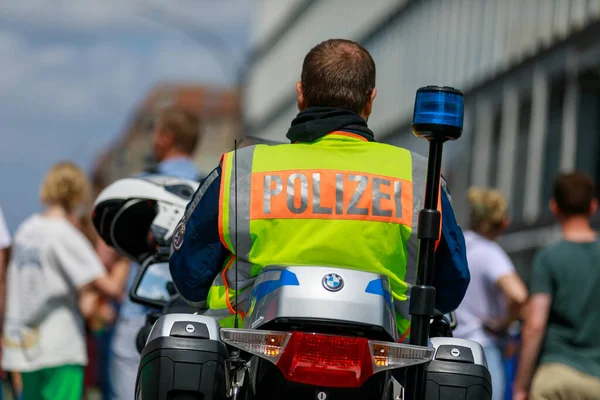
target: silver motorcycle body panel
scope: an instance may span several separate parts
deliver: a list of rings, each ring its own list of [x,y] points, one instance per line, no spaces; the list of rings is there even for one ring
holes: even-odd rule
[[[389,283],[386,277],[373,273],[335,267],[317,266],[283,266],[271,265],[264,268],[256,279],[250,301],[249,315],[245,318],[245,328],[250,329],[258,329],[265,324],[277,319],[287,318],[297,320],[323,320],[380,327],[393,338],[397,340],[394,305]]]
[[[201,324],[204,324],[208,329],[210,340],[220,341],[220,328],[217,320],[211,317],[193,314],[179,313],[175,313],[173,314],[166,314],[160,317],[154,324],[147,339],[146,344],[157,338],[171,336],[171,332],[175,323],[186,322]]]
[[[484,365],[487,369],[487,362],[483,348],[478,342],[473,341],[459,338],[449,337],[435,337],[430,339],[430,345],[433,346],[436,351],[433,358],[434,360],[437,359],[438,352],[439,346],[452,346],[465,347],[471,350],[473,356],[474,364],[479,365]]]

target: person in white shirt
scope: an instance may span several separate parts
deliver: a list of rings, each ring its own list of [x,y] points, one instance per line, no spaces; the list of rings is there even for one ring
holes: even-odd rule
[[[466,243],[468,263],[471,275],[471,280],[464,299],[456,312],[458,324],[453,336],[478,342],[483,346],[492,380],[493,400],[505,399],[505,384],[502,334],[512,322],[520,317],[521,310],[527,299],[527,289],[516,272],[512,262],[504,250],[494,240],[508,227],[508,213],[506,200],[499,191],[471,188],[468,193],[468,199],[471,209],[470,220],[471,230],[464,233]]]
[[[9,251],[11,244],[11,237],[7,227],[2,208],[0,206],[0,332],[2,332],[2,324],[4,315],[5,303],[6,277],[6,268],[8,261]]]
[[[7,227],[5,219],[2,208],[0,206],[0,250],[6,250],[10,247],[11,241],[11,237]],[[0,257],[0,261],[2,260]]]
[[[7,226],[1,206],[0,209],[0,335],[2,331],[2,323],[4,318],[6,287],[6,268],[8,261],[9,251],[11,243],[11,237],[7,227]],[[2,399],[2,386],[0,382],[0,400]],[[4,371],[1,371],[1,376],[4,380]],[[2,348],[0,345],[0,360],[1,358],[1,352]]]
[[[7,274],[7,295],[3,334],[3,353],[2,366],[4,370],[22,373],[24,399],[49,399],[80,400],[83,387],[84,367],[87,363],[85,336],[85,318],[93,314],[97,301],[97,295],[119,296],[121,292],[107,277],[104,267],[87,239],[73,224],[85,210],[89,197],[89,183],[86,176],[75,164],[63,162],[54,165],[45,178],[41,188],[41,200],[46,206],[44,213],[31,215],[17,228]]]

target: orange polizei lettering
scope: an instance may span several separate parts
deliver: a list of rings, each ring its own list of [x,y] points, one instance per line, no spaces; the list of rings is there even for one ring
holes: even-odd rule
[[[278,171],[253,173],[251,184],[251,219],[324,219],[357,220],[398,223],[399,224],[412,225],[413,199],[412,181],[360,172],[325,170],[298,170],[296,171]]]

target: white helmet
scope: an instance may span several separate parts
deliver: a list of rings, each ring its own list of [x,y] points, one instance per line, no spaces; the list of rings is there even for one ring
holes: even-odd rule
[[[149,175],[144,177],[120,179],[105,188],[99,195],[95,202],[92,219],[97,232],[108,245],[116,249],[119,253],[139,262],[143,262],[148,257],[156,253],[159,248],[169,248],[175,228],[183,216],[188,203],[199,186],[199,182],[172,177],[157,175]]]

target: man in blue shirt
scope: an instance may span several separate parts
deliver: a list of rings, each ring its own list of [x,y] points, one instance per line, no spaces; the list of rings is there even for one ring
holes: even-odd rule
[[[153,149],[156,166],[140,175],[155,174],[170,176],[197,181],[201,180],[200,172],[191,158],[197,147],[199,138],[200,124],[198,117],[178,108],[171,107],[162,111],[157,119],[153,139]],[[145,323],[146,314],[153,309],[132,302],[127,295],[125,300],[121,307],[111,347],[111,353],[110,372],[112,391],[111,399],[129,400],[134,399],[135,383],[140,356],[136,347],[136,336]],[[128,292],[139,269],[139,264],[132,263],[130,269],[126,288]]]
[[[175,284],[180,294],[193,305],[200,307],[204,305],[211,284],[221,269],[228,254],[219,237],[218,223],[221,182],[221,165],[204,180],[187,208],[185,215],[177,229],[173,241],[173,253],[170,260],[170,269]],[[335,131],[343,131],[368,141],[375,141],[374,134],[367,126],[368,115],[361,115],[348,107],[340,106],[343,97],[348,94],[360,96],[369,91],[359,86],[358,78],[346,79],[347,74],[329,70],[339,65],[355,62],[356,45],[345,41],[336,41],[342,43],[324,58],[323,65],[313,69],[323,82],[320,87],[312,87],[312,92],[308,91],[305,79],[306,59],[303,69],[302,81],[297,84],[298,104],[301,111],[293,121],[287,135],[291,143],[312,143]],[[434,284],[436,288],[436,308],[443,312],[448,312],[458,307],[466,291],[470,278],[466,258],[466,252],[463,234],[455,219],[451,204],[451,199],[444,185],[441,198],[442,208],[442,237],[437,251]],[[358,62],[349,66],[358,76],[361,71]],[[407,277],[406,281],[414,283],[414,277]],[[375,98],[374,82],[370,89]],[[305,101],[309,94],[314,101]]]

